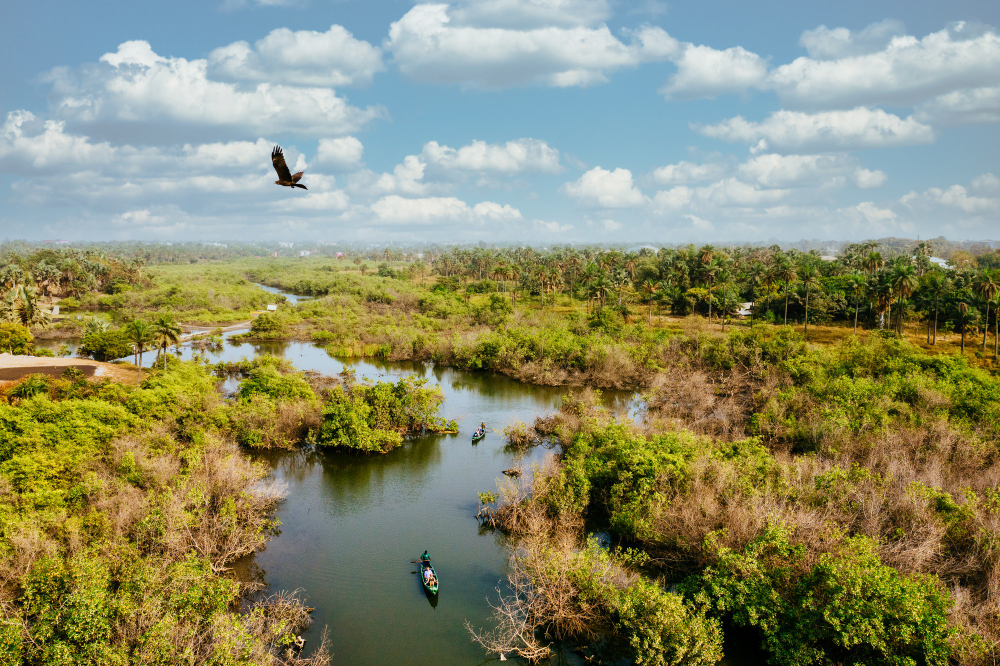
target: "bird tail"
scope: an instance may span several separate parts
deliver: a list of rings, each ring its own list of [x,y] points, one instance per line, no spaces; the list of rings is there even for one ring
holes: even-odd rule
[[[294,188],[296,187],[306,190],[309,189],[304,185],[298,183],[295,183],[291,186]]]

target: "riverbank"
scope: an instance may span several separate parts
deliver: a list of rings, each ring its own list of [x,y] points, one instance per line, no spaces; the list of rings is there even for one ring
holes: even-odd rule
[[[94,361],[90,359],[39,357],[0,353],[0,388],[16,381],[30,374],[41,374],[51,377],[62,377],[67,368],[74,368],[80,371],[85,378],[97,380],[105,378],[124,383],[136,384],[137,370],[133,367],[110,363]]]

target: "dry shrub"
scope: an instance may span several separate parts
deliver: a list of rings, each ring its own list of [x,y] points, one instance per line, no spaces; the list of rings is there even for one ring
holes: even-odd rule
[[[525,449],[538,443],[538,437],[533,428],[521,421],[516,421],[505,428],[503,432],[508,445],[516,449]]]

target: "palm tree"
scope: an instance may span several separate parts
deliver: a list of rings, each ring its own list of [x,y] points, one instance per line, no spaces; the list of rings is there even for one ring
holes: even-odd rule
[[[180,341],[182,333],[181,327],[168,315],[160,314],[153,323],[152,328],[152,332],[157,348],[162,351],[163,363],[163,369],[166,370],[166,353],[167,347]]]
[[[964,355],[965,340],[966,332],[968,325],[974,321],[975,313],[969,310],[968,305],[964,302],[959,302],[959,316],[958,321],[961,331],[961,351]]]
[[[941,297],[949,291],[951,287],[951,283],[942,273],[934,271],[925,275],[924,282],[924,289],[933,299],[934,313],[933,338],[928,342],[933,345],[936,345],[936,336],[938,324],[939,302]]]
[[[904,302],[907,298],[911,297],[918,283],[916,278],[914,266],[907,264],[898,264],[894,267],[891,279],[892,288],[896,296],[899,300],[899,305],[897,315],[897,333],[902,336],[902,317],[904,309]]]
[[[748,280],[751,291],[751,319],[750,326],[753,328],[757,306],[757,297],[758,289],[766,283],[766,269],[762,263],[758,261],[752,265],[748,276]]]
[[[26,286],[22,284],[15,287],[9,304],[15,321],[26,327],[43,326],[49,322],[50,313],[42,308],[38,296],[37,288],[33,286]]]
[[[708,283],[707,290],[710,296],[712,292],[714,281],[722,269],[721,264],[716,260],[710,260],[708,264],[704,268]],[[712,313],[712,299],[710,297],[708,303],[708,313],[709,323],[711,323]],[[710,246],[706,246],[708,249]]]
[[[717,288],[721,288],[722,292],[722,298],[720,302],[720,307],[722,322],[722,331],[724,332],[726,327],[728,311],[727,302],[728,289],[731,284],[732,279],[732,275],[728,270],[722,269],[717,276]]]
[[[992,301],[1000,291],[1000,273],[994,270],[987,269],[977,277],[973,287],[976,294],[986,301],[986,312],[982,347],[985,351],[989,319],[989,312]]]
[[[142,356],[149,346],[154,340],[153,331],[149,324],[143,320],[137,319],[129,323],[126,328],[126,332],[129,339],[132,344],[139,372],[137,379],[137,386],[141,381]]]
[[[791,283],[796,281],[798,276],[792,264],[787,262],[782,262],[777,268],[774,276],[785,284],[784,320],[784,325],[787,325],[787,313],[789,293],[789,288]]]
[[[867,285],[864,276],[858,273],[852,273],[848,279],[848,287],[854,292],[855,298],[854,332],[856,333],[857,330],[858,314],[861,295],[864,291]]]
[[[804,335],[807,339],[808,333],[808,316],[809,298],[812,288],[818,288],[821,286],[816,269],[811,266],[803,268],[801,275],[801,281],[806,290],[805,309],[805,324]]]
[[[650,279],[643,282],[641,286],[641,290],[644,296],[644,299],[649,303],[649,324],[651,325],[652,321],[653,303],[654,303],[656,294],[659,290],[659,285],[651,279]]]

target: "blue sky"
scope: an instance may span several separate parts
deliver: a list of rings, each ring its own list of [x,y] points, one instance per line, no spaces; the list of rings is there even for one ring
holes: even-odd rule
[[[1000,2],[932,2],[616,2],[612,0],[509,0],[412,3],[315,0],[219,0],[213,3],[44,2],[8,7],[6,36],[0,54],[0,237],[38,239],[453,241],[602,242],[721,242],[943,235],[957,239],[1000,239]],[[268,153],[281,143],[292,166],[305,169],[308,192],[275,186]]]

